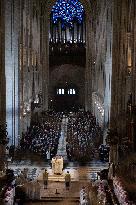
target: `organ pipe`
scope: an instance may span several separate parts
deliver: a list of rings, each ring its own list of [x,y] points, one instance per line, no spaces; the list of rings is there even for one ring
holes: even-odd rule
[[[61,29],[60,31],[61,25],[59,20],[58,24],[57,29],[58,27],[58,41],[60,42]]]
[[[60,24],[61,30],[61,42],[63,42],[63,33],[61,25]]]
[[[73,25],[72,34],[72,43],[74,43],[74,32],[75,30]]]
[[[65,44],[67,41],[67,28],[65,28]]]
[[[55,33],[54,37],[54,41],[56,44],[56,25],[54,25],[54,35]]]
[[[59,20],[59,29],[60,39],[60,43],[62,39],[61,34],[61,22]]]
[[[50,41],[55,43],[60,42],[65,43],[71,41],[72,41],[72,43],[78,42],[77,43],[81,42],[83,43],[85,42],[85,38],[86,34],[85,35],[86,30],[85,29],[85,24],[84,20],[80,25],[78,22],[74,22],[72,28],[68,26],[65,27],[67,28],[62,28],[62,21],[58,21],[57,25],[56,23],[55,25],[53,22],[52,20],[50,23]]]
[[[77,43],[79,43],[79,26],[77,22]]]
[[[83,42],[83,23],[82,21],[81,28],[81,42]]]

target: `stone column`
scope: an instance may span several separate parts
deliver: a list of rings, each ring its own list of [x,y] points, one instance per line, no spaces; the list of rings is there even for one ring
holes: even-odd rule
[[[4,22],[5,22],[4,5],[4,0],[1,0],[0,3],[0,125],[1,125],[5,124],[6,120],[5,118],[6,116],[6,108],[5,106],[6,102],[6,98],[5,81],[5,53],[4,55],[5,45],[4,39],[5,31]],[[0,145],[0,170],[4,170],[5,164],[5,145],[1,144]]]
[[[43,110],[48,110],[48,94],[49,78],[49,36],[48,32],[49,28],[49,18],[48,20],[47,15],[44,14],[43,18],[42,16],[42,86],[43,102]]]
[[[86,60],[85,77],[85,109],[86,111],[90,110],[91,112],[92,108],[92,69],[91,64],[92,66],[91,49],[91,28],[90,30],[91,25],[91,21],[90,16],[87,16],[86,23]]]
[[[16,0],[5,0],[5,64],[6,84],[6,117],[8,134],[10,138],[10,144],[18,145],[18,139],[17,139],[19,132],[19,82],[19,59],[18,52],[19,44],[18,46],[19,38],[20,17],[20,1]]]
[[[133,13],[132,28],[133,28],[132,31],[132,80],[131,84],[132,88],[132,104],[135,108],[136,104],[136,12],[135,14],[136,8],[136,3],[134,0],[133,2],[133,7],[132,11]],[[136,151],[136,135],[135,131],[136,127],[136,115],[134,110],[134,115],[133,119],[131,123],[132,127],[132,138],[133,142],[132,147],[133,147],[133,151]]]
[[[132,26],[133,24],[132,37],[132,60],[133,58],[132,62],[133,66],[132,64],[132,86],[131,84],[132,88],[132,97],[133,95],[132,100],[133,105],[136,105],[136,13],[135,15],[136,7],[136,3],[134,0],[133,7],[133,19]]]
[[[121,79],[122,73],[123,71],[120,70],[121,62],[120,64],[121,58],[120,48],[121,24],[121,2],[117,0],[114,0],[113,3],[113,16],[112,20],[113,28],[113,34],[112,53],[112,72],[111,91],[111,100],[110,119],[110,134],[111,140],[114,142],[110,143],[110,162],[118,163],[118,145],[114,141],[115,135],[117,138],[117,142],[118,140],[118,133],[115,134],[114,131],[118,132],[118,130],[117,129],[120,122],[119,116],[119,114],[121,118],[120,112],[120,108],[122,95],[120,92],[120,91],[122,84],[121,85],[122,77]]]
[[[117,71],[118,65],[116,65],[116,61],[118,60],[116,54],[116,53],[118,49],[118,44],[115,43],[118,37],[118,32],[116,32],[116,29],[118,29],[118,25],[116,19],[117,21],[117,6],[116,8],[114,4],[113,11],[113,42],[112,51],[113,49],[112,57],[114,60],[112,62],[112,74],[111,91],[111,109],[110,114],[111,112],[110,117],[110,127],[114,127],[114,125],[116,117],[117,102],[116,101],[116,85],[117,79],[116,80],[117,73],[116,75]]]
[[[6,100],[5,81],[5,56],[4,52],[5,48],[4,35],[5,35],[4,20],[4,1],[2,1],[4,0],[0,1],[0,122],[5,123],[5,111],[6,109],[5,104]]]

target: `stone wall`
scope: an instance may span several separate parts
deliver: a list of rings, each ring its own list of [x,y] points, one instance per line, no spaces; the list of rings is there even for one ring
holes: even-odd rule
[[[4,37],[5,33],[4,24],[4,3],[2,0],[0,3],[0,123],[5,123],[5,67],[4,56],[5,58],[4,52],[3,52],[5,48]]]
[[[6,110],[5,102],[6,98],[5,93],[5,65],[4,58],[5,56],[3,50],[4,52],[5,46],[4,37],[5,33],[4,22],[5,18],[4,20],[4,1],[0,1],[0,125],[3,124],[1,125],[5,124]],[[5,145],[1,144],[0,145],[0,170],[4,170],[5,164]]]
[[[18,131],[19,125],[19,89],[18,84],[19,78],[19,74],[18,63],[19,65],[18,58],[19,60],[18,51],[19,32],[20,16],[20,5],[18,0],[13,1],[7,0],[5,2],[5,64],[6,84],[6,115],[7,127],[10,140],[10,144],[16,144],[18,143],[18,139],[19,129]]]
[[[26,130],[28,124],[29,127],[31,117],[30,113],[31,109],[31,102],[34,101],[41,89],[42,83],[40,79],[41,77],[41,70],[40,43],[40,16],[41,8],[40,2],[27,0],[20,0],[22,1],[15,0],[11,1],[9,0],[5,0],[5,63],[6,85],[6,119],[8,127],[8,132],[10,139],[10,144],[18,145],[18,139],[22,132]],[[27,114],[27,124],[26,123],[24,118]]]
[[[112,76],[112,89],[111,118],[111,128],[115,129],[117,128],[120,138],[120,139],[126,137],[126,125],[128,116],[127,115],[128,111],[128,101],[133,101],[129,103],[131,103],[133,107],[135,104],[135,93],[136,89],[135,82],[136,77],[135,72],[135,57],[136,53],[135,46],[135,34],[134,34],[136,26],[135,23],[135,11],[136,5],[135,1],[129,1],[125,0],[123,1],[119,1],[115,0],[114,3],[114,8],[113,13],[114,11],[113,26],[113,56],[112,71],[113,69]],[[130,100],[130,93],[132,93],[132,100]]]
[[[80,104],[84,109],[84,102],[85,98],[84,94],[85,90],[85,69],[84,67],[80,67],[75,65],[76,66],[69,64],[65,64],[63,65],[54,67],[54,68],[50,74],[49,81],[49,90],[50,96],[49,94],[49,99],[54,99],[55,95],[55,94],[54,90],[56,86],[61,85],[65,87],[67,83],[67,85],[74,85],[78,88],[79,92],[79,99],[78,104]]]
[[[92,32],[92,41],[94,44],[92,47],[92,54],[93,58],[92,67],[93,70],[92,75],[93,75],[92,79],[93,86],[92,84],[94,94],[93,95],[97,96],[97,102],[94,98],[93,100],[93,111],[98,119],[98,121],[101,121],[101,116],[102,118],[103,113],[102,111],[98,109],[98,104],[99,104],[102,109],[104,109],[103,123],[104,123],[106,127],[109,122],[110,116],[111,92],[111,88],[112,68],[112,11],[113,5],[111,0],[105,0],[103,1],[99,0],[93,4],[92,23],[91,22]],[[97,111],[98,110],[98,113],[96,113]]]
[[[35,1],[36,0],[30,1],[22,1],[21,17],[20,24],[20,45],[19,43],[20,51],[20,71],[21,69],[20,76],[20,103],[21,107],[20,112],[21,121],[20,132],[21,134],[21,131],[26,131],[28,125],[29,126],[30,125],[31,115],[31,103],[33,103],[36,99],[38,95],[42,88],[42,84],[41,77],[42,70],[40,52],[40,16],[40,3]]]

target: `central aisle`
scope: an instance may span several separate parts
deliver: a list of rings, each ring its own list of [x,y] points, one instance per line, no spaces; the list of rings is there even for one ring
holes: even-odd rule
[[[61,131],[61,136],[59,140],[58,148],[57,155],[58,155],[62,156],[64,160],[67,160],[66,144],[67,130],[67,128],[68,118],[67,118],[64,116],[62,120]]]

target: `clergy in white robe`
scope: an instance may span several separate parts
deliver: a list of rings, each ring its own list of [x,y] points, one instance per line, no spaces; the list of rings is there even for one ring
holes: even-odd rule
[[[63,170],[63,157],[59,156],[55,156],[57,157],[52,158],[52,170],[54,174],[62,174]]]

